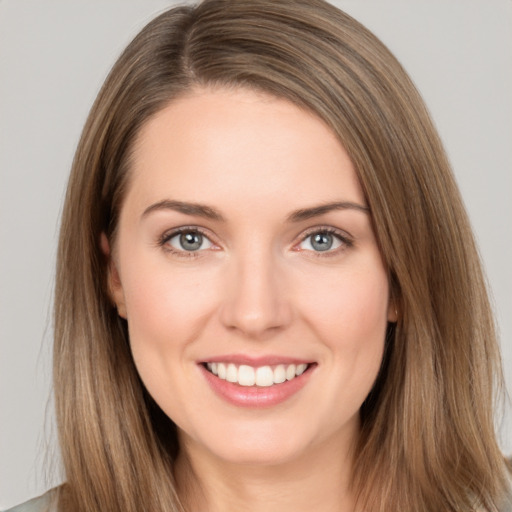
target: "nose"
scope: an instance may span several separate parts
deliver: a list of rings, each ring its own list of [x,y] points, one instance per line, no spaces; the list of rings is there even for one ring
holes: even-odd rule
[[[278,268],[273,258],[267,254],[258,253],[247,257],[234,258],[227,275],[223,293],[224,297],[220,312],[220,318],[225,327],[230,330],[235,330],[247,337],[255,339],[262,339],[284,329],[290,324],[292,317],[292,308],[288,297],[282,270]]]

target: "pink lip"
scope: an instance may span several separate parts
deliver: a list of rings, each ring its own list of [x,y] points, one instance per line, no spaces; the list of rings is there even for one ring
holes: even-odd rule
[[[238,365],[246,365],[254,367],[271,366],[281,364],[287,365],[288,364],[311,364],[312,360],[308,360],[274,355],[253,357],[241,354],[230,354],[228,355],[217,356],[203,360],[204,363],[208,362],[211,363],[215,362],[232,363]]]
[[[198,364],[200,370],[213,391],[221,398],[231,404],[239,407],[254,408],[266,408],[275,406],[289,399],[303,388],[309,380],[316,366],[315,364],[311,365],[303,374],[289,381],[267,387],[261,387],[255,386],[247,387],[221,379],[216,376],[207,370],[203,364]],[[254,359],[251,359],[251,365],[256,366],[262,366],[262,363],[254,364]],[[276,364],[267,362],[270,359],[265,359],[267,365]],[[227,359],[218,359],[218,361],[228,362]],[[217,362],[213,359],[207,361]],[[283,363],[283,358],[278,361]],[[239,363],[240,364],[247,364],[247,362]],[[236,362],[241,361],[236,358]]]

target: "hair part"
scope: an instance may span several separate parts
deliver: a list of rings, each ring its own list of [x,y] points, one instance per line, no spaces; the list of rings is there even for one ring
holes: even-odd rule
[[[320,117],[338,137],[353,162],[371,210],[373,225],[399,312],[399,323],[389,328],[385,360],[374,388],[361,409],[362,431],[355,453],[353,485],[365,510],[379,511],[498,510],[507,486],[503,459],[495,438],[493,408],[502,376],[495,329],[479,259],[465,210],[441,144],[421,98],[402,67],[381,42],[354,19],[321,0],[206,0],[197,6],[172,8],[148,24],[136,37],[115,64],[93,106],[76,152],[63,211],[57,266],[54,367],[57,421],[67,484],[61,490],[61,510],[92,511],[182,510],[173,478],[173,462],[179,449],[174,426],[144,389],[131,357],[126,322],[119,317],[109,296],[107,274],[108,260],[99,247],[102,232],[114,243],[119,214],[130,179],[132,149],[142,126],[172,100],[197,88],[225,87],[248,88],[288,100]]]

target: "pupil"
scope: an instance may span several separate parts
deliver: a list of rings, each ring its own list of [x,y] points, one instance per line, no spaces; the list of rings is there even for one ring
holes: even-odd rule
[[[183,248],[188,251],[196,251],[201,247],[202,243],[202,235],[198,233],[188,232],[190,233],[184,233],[180,235],[180,243]]]
[[[331,234],[325,233],[318,233],[313,236],[312,242],[312,246],[315,250],[320,251],[324,251],[328,250],[332,247],[333,243],[333,238]]]

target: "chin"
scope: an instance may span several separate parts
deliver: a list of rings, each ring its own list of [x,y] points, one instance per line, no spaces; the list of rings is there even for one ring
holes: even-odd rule
[[[189,450],[194,448],[207,453],[217,460],[232,464],[259,466],[275,466],[297,461],[311,453],[327,434],[309,426],[301,419],[300,425],[295,421],[263,421],[257,422],[253,421],[241,422],[228,426],[224,423],[216,428],[211,423],[207,432],[203,431],[200,436],[192,438],[188,436],[184,440]]]
[[[259,467],[276,466],[283,465],[297,460],[304,451],[303,447],[285,446],[275,443],[267,443],[266,440],[257,444],[256,442],[251,444],[244,442],[235,444],[231,443],[223,449],[219,446],[215,447],[213,454],[227,463],[238,465]]]

